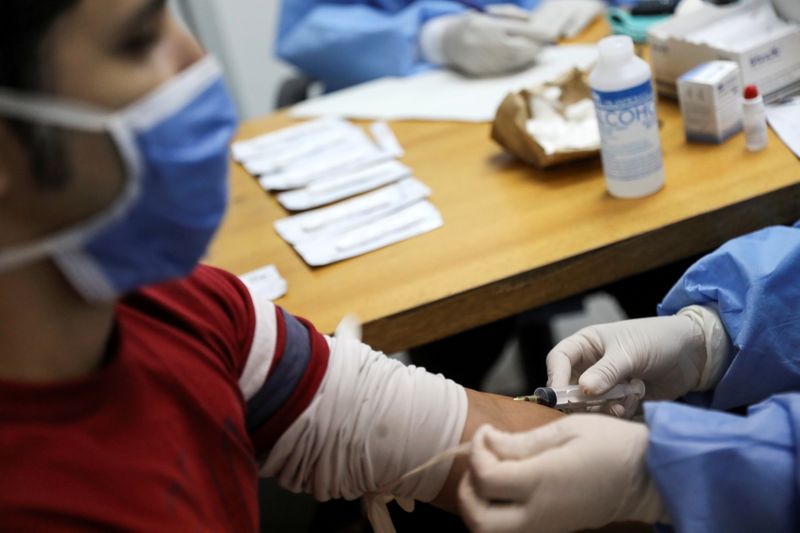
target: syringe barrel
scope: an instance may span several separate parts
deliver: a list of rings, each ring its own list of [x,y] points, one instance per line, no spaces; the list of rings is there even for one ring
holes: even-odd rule
[[[548,400],[540,403],[558,408],[578,408],[601,405],[633,396],[639,398],[643,397],[645,389],[643,383],[639,380],[635,380],[630,383],[618,384],[603,394],[594,396],[584,394],[579,385],[573,385],[557,388],[547,387],[539,388],[535,392],[538,404],[540,398]],[[556,399],[555,405],[551,405],[550,401],[554,395]]]

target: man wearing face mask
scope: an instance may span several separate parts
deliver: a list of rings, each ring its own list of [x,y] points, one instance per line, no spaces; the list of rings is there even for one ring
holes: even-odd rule
[[[463,463],[451,460],[396,484],[397,477],[471,436],[481,422],[515,431],[543,424],[555,416],[546,410],[467,390],[439,376],[394,362],[355,340],[324,337],[309,323],[252,296],[236,276],[198,264],[225,212],[229,145],[237,120],[218,66],[169,16],[164,0],[6,0],[0,7],[0,369],[0,530],[92,529],[249,531],[257,529],[256,476],[275,476],[286,489],[309,492],[320,499],[353,498],[378,491],[428,501],[451,510]]]

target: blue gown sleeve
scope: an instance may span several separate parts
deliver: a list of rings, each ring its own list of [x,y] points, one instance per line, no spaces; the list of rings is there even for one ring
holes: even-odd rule
[[[746,417],[665,402],[645,404],[645,414],[650,430],[647,464],[661,495],[675,530],[682,532],[727,533],[766,531],[777,533],[800,531],[800,403],[800,393],[779,395],[751,408]]]
[[[659,314],[673,314],[683,307],[694,304],[706,305],[716,309],[733,346],[733,359],[711,396],[709,405],[716,409],[728,409],[755,404],[777,393],[800,390],[800,228],[796,227],[770,227],[730,241],[689,268],[659,306]]]
[[[432,67],[421,58],[418,45],[418,35],[424,23],[435,17],[462,12],[467,8],[459,0],[283,0],[276,47],[278,56],[313,78],[323,82],[328,92],[384,76],[405,76]],[[516,4],[529,9],[539,0],[511,0]],[[473,3],[484,5],[501,2],[505,0],[473,0]]]

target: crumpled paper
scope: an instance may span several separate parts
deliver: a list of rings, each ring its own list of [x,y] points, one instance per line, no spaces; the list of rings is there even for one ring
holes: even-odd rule
[[[543,85],[509,94],[499,106],[492,128],[491,135],[492,139],[513,155],[540,169],[544,169],[565,163],[600,156],[599,146],[591,149],[577,149],[561,148],[552,153],[530,135],[528,129],[528,122],[535,117],[531,104],[531,95],[542,92],[551,87],[557,87],[561,93],[559,99],[562,105],[566,107],[591,97],[591,92],[586,79],[586,74],[578,69],[574,70],[559,78]]]

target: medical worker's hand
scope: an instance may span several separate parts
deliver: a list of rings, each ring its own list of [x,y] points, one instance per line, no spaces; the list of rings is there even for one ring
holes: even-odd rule
[[[463,73],[473,76],[488,76],[504,74],[516,71],[533,64],[542,48],[542,44],[533,34],[529,25],[526,21],[488,15],[471,11],[463,14],[442,17],[433,20],[423,28],[422,43],[423,53],[429,61],[446,65]]]
[[[682,315],[638,319],[587,327],[557,344],[547,356],[548,385],[559,387],[578,382],[585,393],[596,395],[604,393],[614,385],[627,382],[632,378],[641,379],[645,384],[645,400],[672,400],[700,387],[707,357],[704,330],[694,317]],[[631,416],[635,410],[635,405],[626,409],[616,406],[613,413],[620,416],[624,414]]]
[[[602,415],[575,414],[528,432],[512,434],[500,432],[488,426],[480,429],[473,440],[469,469],[459,488],[459,502],[462,515],[471,531],[501,533],[521,532],[552,533],[600,527],[612,522],[635,521],[651,523],[667,521],[661,498],[646,469],[645,456],[648,440],[648,430],[645,425],[621,420]]]

